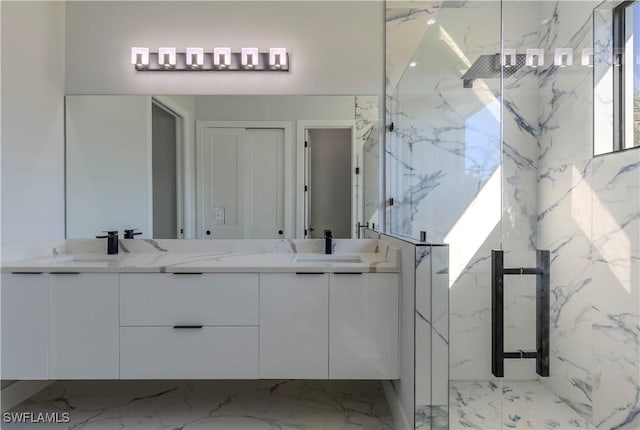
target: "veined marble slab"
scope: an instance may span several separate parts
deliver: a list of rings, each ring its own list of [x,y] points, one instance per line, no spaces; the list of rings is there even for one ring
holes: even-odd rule
[[[293,240],[241,241],[202,241],[188,240],[120,240],[120,255],[107,255],[97,250],[105,245],[103,240],[84,240],[80,241],[69,241],[64,253],[51,257],[10,262],[2,266],[2,272],[46,272],[63,271],[86,272],[171,272],[297,272],[312,271],[335,272],[351,271],[366,272],[398,272],[398,250],[375,240],[335,240],[334,253],[328,256],[318,250],[324,248],[324,241],[312,240]]]
[[[451,383],[450,394],[450,408],[449,429],[482,429],[521,428],[538,430],[547,429],[558,430],[581,429],[593,429],[589,422],[550,391],[538,381],[504,381],[497,379],[485,381],[456,381]]]
[[[10,429],[75,430],[110,430],[114,429],[131,430],[268,430],[272,429],[293,430],[343,429],[348,430],[393,430],[393,420],[380,383],[375,381],[127,381],[64,381],[55,384],[14,408],[11,412],[69,412],[70,422],[65,424],[28,423],[7,425]]]

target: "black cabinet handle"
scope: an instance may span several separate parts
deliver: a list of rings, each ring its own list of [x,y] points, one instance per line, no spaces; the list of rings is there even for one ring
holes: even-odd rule
[[[15,272],[11,272],[11,274],[28,275],[35,275],[42,274],[42,272],[22,272],[19,271]]]
[[[173,272],[174,275],[201,275],[204,273],[202,272]]]
[[[207,230],[206,233],[206,235],[211,235],[211,231],[209,230]]]
[[[279,230],[278,233],[280,235],[284,234],[283,233],[283,230]]]
[[[203,325],[191,325],[184,324],[180,325],[174,325],[173,328],[176,329],[202,329],[203,327]]]

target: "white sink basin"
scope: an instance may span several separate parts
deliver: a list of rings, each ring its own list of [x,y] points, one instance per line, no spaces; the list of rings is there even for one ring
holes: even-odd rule
[[[294,259],[296,263],[362,263],[362,260],[360,256],[343,255],[323,254],[319,254],[317,255],[310,256],[308,255],[302,256],[298,256]]]

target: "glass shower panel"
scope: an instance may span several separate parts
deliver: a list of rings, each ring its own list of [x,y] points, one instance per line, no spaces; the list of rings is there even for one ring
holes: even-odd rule
[[[501,4],[497,1],[468,2],[442,1],[438,7],[403,11],[394,10],[392,16],[387,15],[387,126],[394,126],[386,133],[387,219],[386,230],[392,234],[418,238],[421,231],[427,231],[427,242],[448,244],[448,255],[441,256],[449,265],[445,278],[436,275],[431,281],[432,292],[424,296],[416,289],[416,309],[427,311],[425,324],[421,324],[421,315],[416,315],[416,354],[415,415],[416,429],[448,428],[448,379],[487,379],[490,374],[490,322],[487,317],[490,301],[490,250],[500,246],[502,184],[501,171],[501,78],[499,61],[501,44]],[[389,69],[398,66],[403,50],[390,51],[389,44],[400,37],[390,32],[402,33],[405,45],[416,46],[411,54],[404,57],[401,74]],[[436,297],[450,296],[450,307],[436,305]],[[389,25],[395,16],[402,17]],[[443,319],[441,311],[451,317]]]
[[[470,261],[499,223],[500,205],[500,76],[499,69],[480,79],[473,79],[468,85],[461,77],[481,55],[498,55],[500,48],[500,2],[465,2],[443,1],[437,13],[424,20],[422,38],[412,56],[407,62],[402,76],[387,101],[388,124],[393,123],[393,130],[387,136],[387,156],[390,184],[389,195],[393,200],[388,213],[389,232],[418,238],[420,231],[426,231],[429,242],[445,242],[460,247],[464,240],[467,262],[458,261],[460,271]],[[477,229],[479,216],[493,223],[490,229]],[[452,255],[459,255],[452,248]]]

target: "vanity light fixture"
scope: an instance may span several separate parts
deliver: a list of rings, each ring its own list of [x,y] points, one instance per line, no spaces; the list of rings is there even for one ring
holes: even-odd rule
[[[204,48],[191,47],[186,49],[186,64],[193,69],[201,68],[204,64]]]
[[[267,52],[261,52],[256,48],[242,48],[242,52],[233,52],[227,47],[216,47],[208,53],[201,47],[192,47],[186,48],[186,52],[177,52],[175,47],[160,47],[157,52],[151,52],[145,47],[131,47],[131,61],[136,71],[278,71],[289,72],[289,58],[286,48],[272,48]]]
[[[158,53],[159,60],[159,64],[166,69],[170,69],[176,67],[176,49],[173,47],[160,47]]]
[[[544,66],[544,50],[539,48],[529,48],[531,49],[526,49],[525,62],[526,65],[532,67]]]
[[[573,65],[573,52],[572,48],[556,48],[554,54],[554,65],[562,67],[569,66]]]
[[[505,67],[509,67],[516,66],[517,62],[516,61],[516,50],[514,49],[503,49],[501,64]]]
[[[582,50],[581,57],[581,65],[589,67],[593,67],[594,63],[594,53],[593,48],[586,48]]]
[[[269,65],[278,69],[282,68],[283,66],[287,66],[287,53],[286,48],[270,48],[269,53]]]
[[[242,48],[241,53],[241,63],[243,67],[251,69],[258,65],[259,65],[259,56],[257,48]]]
[[[231,49],[227,47],[215,47],[213,54],[213,63],[215,67],[222,68],[226,68],[231,65]]]
[[[141,69],[145,68],[149,66],[149,49],[144,47],[131,47],[131,64],[135,65],[136,69]]]

